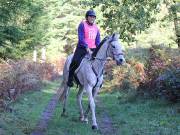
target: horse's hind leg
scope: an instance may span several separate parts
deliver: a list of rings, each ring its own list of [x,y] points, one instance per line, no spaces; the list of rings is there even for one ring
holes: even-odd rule
[[[84,121],[84,113],[82,103],[83,89],[84,88],[80,87],[78,92],[77,95],[77,103],[79,107],[80,113],[80,120],[83,121]]]
[[[70,88],[65,84],[64,89],[65,94],[64,92],[65,95],[64,96],[63,107],[63,111],[61,115],[62,116],[67,116],[66,112],[66,108],[67,102],[69,91]]]

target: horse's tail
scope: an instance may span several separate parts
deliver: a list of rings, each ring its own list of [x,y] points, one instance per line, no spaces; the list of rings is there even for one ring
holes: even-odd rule
[[[59,100],[62,102],[64,102],[65,99],[68,95],[69,89],[70,89],[67,85],[67,80],[66,82],[67,78],[67,75],[70,73],[66,73],[68,72],[64,70],[63,75],[63,80],[61,84],[60,96]]]
[[[69,69],[70,61],[72,57],[73,56],[68,56],[68,58],[66,60],[63,71],[63,81],[62,81],[60,89],[61,89],[60,92],[60,99],[59,97],[60,101],[64,102],[65,99],[68,94],[70,88],[67,86],[67,82],[69,73]]]
[[[59,98],[61,102],[64,102],[64,99],[65,101],[67,97],[70,89],[71,88],[67,86],[66,82],[61,82],[63,83],[60,91],[60,98]]]
[[[61,102],[63,102],[65,98],[67,91],[67,89],[65,89],[65,85],[66,85],[64,81],[65,80],[63,80],[60,87],[60,98],[59,98]]]

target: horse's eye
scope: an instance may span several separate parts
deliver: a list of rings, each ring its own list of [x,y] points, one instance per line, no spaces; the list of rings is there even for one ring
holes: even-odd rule
[[[114,47],[116,46],[112,45],[113,48],[116,48]]]

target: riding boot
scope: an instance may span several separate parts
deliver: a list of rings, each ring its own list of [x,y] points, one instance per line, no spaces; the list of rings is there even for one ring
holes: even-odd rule
[[[77,63],[74,61],[72,61],[71,65],[70,63],[69,71],[69,75],[67,84],[69,87],[73,87],[73,83],[74,73],[77,67]]]
[[[73,74],[69,74],[67,85],[70,87],[73,87]]]

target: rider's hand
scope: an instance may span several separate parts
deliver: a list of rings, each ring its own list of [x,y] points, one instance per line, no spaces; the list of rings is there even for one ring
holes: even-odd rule
[[[87,50],[88,54],[92,55],[93,52],[90,50],[90,48],[85,49]]]

